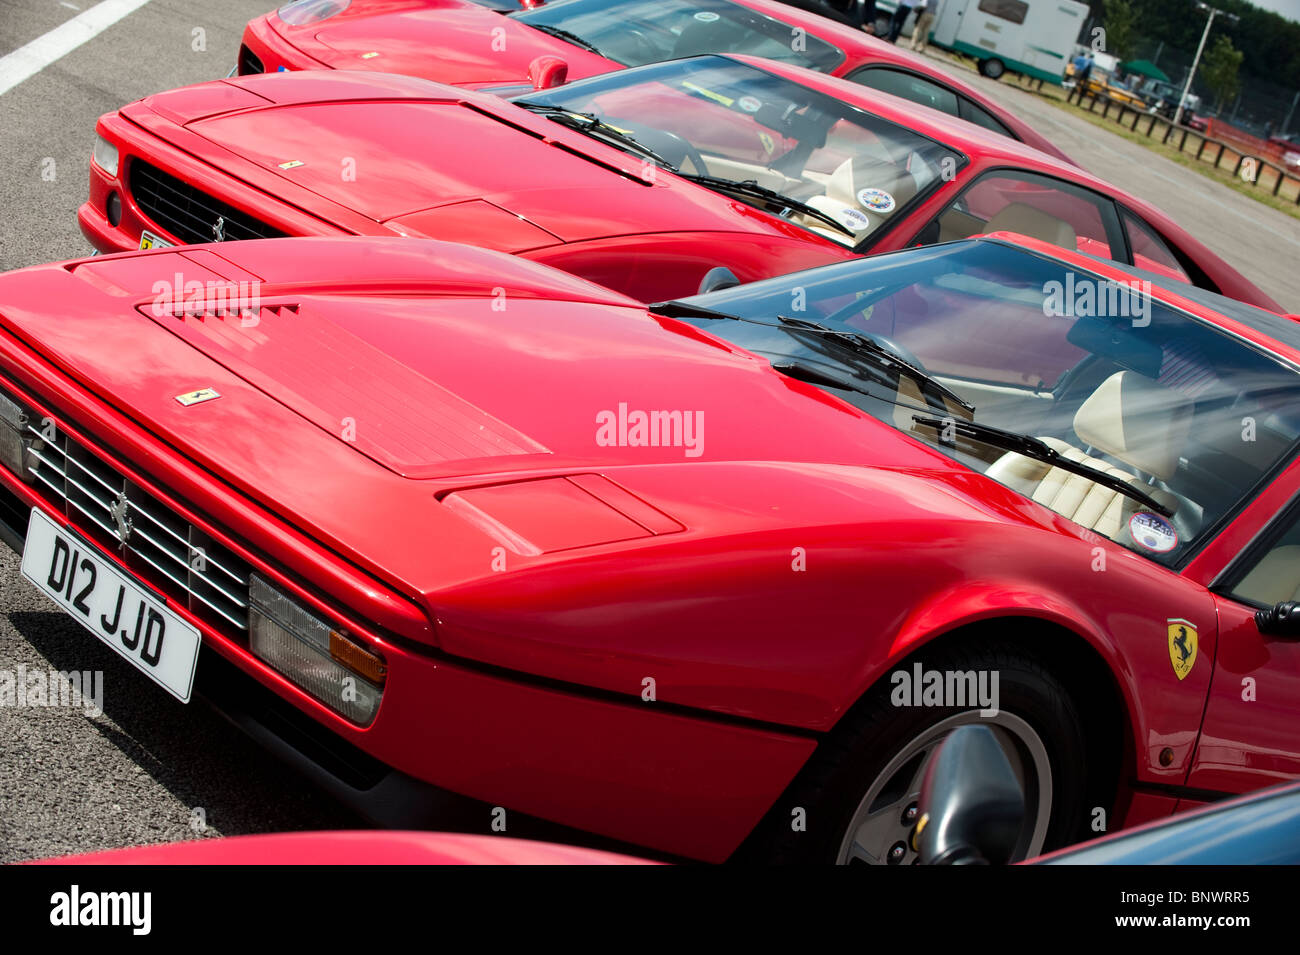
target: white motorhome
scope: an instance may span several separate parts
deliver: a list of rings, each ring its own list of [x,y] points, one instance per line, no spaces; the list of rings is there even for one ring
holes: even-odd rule
[[[932,30],[932,41],[935,45],[976,57],[981,74],[996,78],[1009,69],[1028,76],[1059,84],[1089,12],[1089,5],[1073,0],[942,0]]]

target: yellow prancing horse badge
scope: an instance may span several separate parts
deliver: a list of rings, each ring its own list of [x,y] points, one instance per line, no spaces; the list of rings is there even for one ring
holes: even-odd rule
[[[1177,678],[1181,681],[1190,673],[1196,661],[1198,648],[1198,636],[1196,627],[1187,620],[1176,618],[1167,619],[1168,629],[1168,644],[1171,663]]]

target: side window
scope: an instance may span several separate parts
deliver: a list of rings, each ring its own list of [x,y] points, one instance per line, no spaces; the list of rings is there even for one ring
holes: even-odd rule
[[[978,7],[980,11],[999,18],[1004,19],[1016,24],[1023,24],[1026,18],[1028,10],[1028,4],[1022,0],[980,0]]]
[[[1117,227],[1113,205],[1109,199],[1077,186],[1036,174],[1017,171],[998,171],[985,174],[936,217],[916,238],[923,243],[956,240],[976,234],[1003,231],[1015,232],[1072,250],[1113,258],[1110,230]]]
[[[1147,225],[1126,210],[1121,210],[1121,217],[1129,239],[1135,266],[1189,283],[1193,282],[1166,243]]]
[[[966,99],[962,99],[959,104],[959,116],[969,122],[996,133],[1013,139],[1020,140],[1010,129],[985,109]]]
[[[1300,600],[1300,511],[1295,511],[1289,526],[1267,551],[1263,553],[1231,590],[1231,596],[1249,603],[1270,606],[1280,602]]]
[[[854,82],[940,111],[955,116],[959,115],[958,97],[950,90],[935,82],[905,71],[881,67],[869,67],[858,71],[849,78]]]

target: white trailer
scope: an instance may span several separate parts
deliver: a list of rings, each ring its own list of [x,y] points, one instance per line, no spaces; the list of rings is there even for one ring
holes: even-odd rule
[[[932,41],[935,45],[976,57],[981,74],[996,78],[1008,69],[1032,77],[1059,84],[1089,12],[1089,5],[1073,0],[942,0],[932,30]]]

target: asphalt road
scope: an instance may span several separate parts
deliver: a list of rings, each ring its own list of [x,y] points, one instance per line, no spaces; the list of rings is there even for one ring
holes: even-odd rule
[[[81,709],[0,705],[0,862],[159,841],[265,831],[356,827],[360,821],[266,754],[200,703],[180,706],[78,628],[18,575],[18,559],[0,544],[0,681],[24,671],[103,670],[104,712],[89,716]],[[89,250],[76,225],[74,212],[84,197],[93,127],[97,115],[151,92],[224,76],[233,64],[243,23],[266,10],[272,0],[152,0],[0,97],[0,269],[83,255]],[[1172,211],[1175,217],[1290,309],[1300,310],[1300,270],[1291,267],[1300,251],[1300,223],[1049,106],[1030,94],[976,77],[993,94],[1046,130],[1093,172]],[[36,39],[91,6],[88,0],[0,0],[0,57]]]

